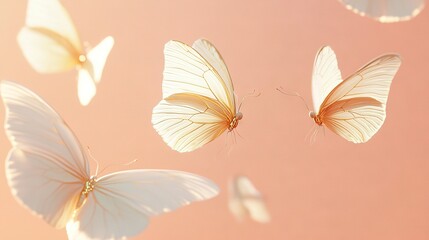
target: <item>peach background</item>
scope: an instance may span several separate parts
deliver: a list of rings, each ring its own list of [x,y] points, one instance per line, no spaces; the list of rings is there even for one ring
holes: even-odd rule
[[[286,1],[282,0],[250,1],[140,0],[118,1],[93,0],[63,1],[73,19],[83,41],[88,41],[94,46],[107,35],[115,36],[116,43],[108,60],[98,94],[88,107],[80,107],[76,92],[76,72],[47,75],[37,74],[25,60],[16,42],[16,35],[25,22],[26,1],[0,0],[0,78],[20,82],[40,95],[62,115],[85,146],[91,146],[92,154],[104,165],[129,162],[136,157],[140,160],[129,168],[151,168],[178,169],[196,173],[214,180],[223,190],[217,198],[192,205],[162,216],[154,217],[149,227],[134,239],[275,239],[305,240],[309,239],[330,240],[351,239],[422,240],[429,239],[429,166],[427,151],[429,140],[429,126],[427,122],[429,50],[429,11],[425,10],[413,21],[395,24],[381,24],[348,11],[336,1]],[[226,61],[233,79],[236,92],[240,97],[256,89],[263,94],[257,98],[248,98],[243,105],[244,117],[237,130],[242,137],[234,145],[226,134],[193,153],[181,154],[170,150],[151,126],[151,111],[161,98],[161,88],[163,64],[163,46],[169,39],[177,39],[189,44],[201,37],[207,38],[217,46]],[[320,47],[329,44],[335,52],[344,78],[373,58],[388,52],[401,53],[403,64],[393,82],[387,107],[388,116],[384,125],[371,141],[365,144],[355,145],[326,130],[325,137],[322,132],[313,146],[303,139],[313,124],[299,99],[279,94],[274,88],[281,86],[289,90],[299,91],[311,105],[310,81],[314,56]],[[4,164],[0,164],[0,239],[67,239],[65,230],[55,230],[20,206],[12,197],[4,175]],[[237,173],[247,174],[264,194],[273,217],[271,224],[263,225],[248,221],[239,224],[227,210],[227,180]],[[5,157],[11,145],[2,132],[0,136],[0,156]],[[117,171],[128,167],[111,167],[109,171]],[[232,150],[229,155],[225,144],[228,140]],[[0,107],[0,116],[4,116],[4,107]]]

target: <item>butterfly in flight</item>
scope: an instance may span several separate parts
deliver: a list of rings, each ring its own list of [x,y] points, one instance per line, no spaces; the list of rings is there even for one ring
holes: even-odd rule
[[[236,106],[233,84],[226,65],[218,50],[208,40],[198,39],[191,47],[181,42],[172,40],[165,44],[164,52],[165,58],[164,77],[162,86],[163,98],[153,110],[152,119],[153,126],[167,144],[173,149],[179,152],[190,152],[214,140],[226,130],[233,131],[237,126],[243,115]]]
[[[312,93],[314,109],[309,114],[316,124],[320,126],[324,125],[335,133],[341,136],[347,140],[356,143],[363,143],[368,141],[381,127],[386,117],[386,105],[391,83],[401,63],[400,55],[392,54],[382,55],[367,64],[343,81],[341,75],[335,54],[330,47],[326,46],[320,49],[316,56],[313,69],[312,80]]]
[[[390,23],[409,20],[418,15],[422,10],[425,4],[425,0],[338,0],[343,4],[347,7],[346,8],[358,14],[363,16],[367,16],[376,20],[383,23]]]
[[[115,172],[101,177],[97,176],[98,168],[94,176],[90,174],[89,160],[88,156],[71,130],[53,108],[28,89],[15,83],[4,81],[0,83],[0,93],[6,108],[5,129],[12,146],[6,160],[6,177],[13,195],[18,201],[32,212],[57,229],[66,227],[69,239],[122,239],[136,235],[147,227],[150,217],[159,214],[170,211],[195,201],[205,200],[214,197],[219,192],[216,184],[206,178],[189,173],[172,170],[162,170],[140,169]]]
[[[17,37],[19,45],[25,57],[32,67],[39,73],[53,73],[64,72],[73,69],[77,69],[78,73],[78,97],[81,104],[85,106],[88,105],[96,93],[96,85],[100,82],[105,63],[114,43],[113,37],[109,36],[104,39],[96,46],[88,51],[85,51],[74,25],[68,13],[58,0],[28,0],[27,13],[25,26],[21,29]]]
[[[231,213],[239,220],[243,220],[247,215],[253,220],[260,223],[265,223],[269,222],[271,218],[262,195],[255,187],[248,177],[244,176],[235,176],[229,183],[229,203],[228,205]]]

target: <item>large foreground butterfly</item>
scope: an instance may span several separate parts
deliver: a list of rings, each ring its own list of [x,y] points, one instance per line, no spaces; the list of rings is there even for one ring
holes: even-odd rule
[[[162,137],[165,142],[173,149],[180,152],[188,152],[196,149],[215,139],[226,130],[232,131],[236,127],[243,116],[236,107],[234,89],[226,64],[218,51],[209,41],[201,39],[194,42],[192,47],[178,41],[170,41],[165,44],[164,52],[165,58],[164,77],[162,86],[163,94],[163,100],[153,109],[152,122],[155,129]]]
[[[6,160],[6,178],[13,194],[18,201],[55,228],[63,228],[67,226],[68,239],[121,239],[136,235],[147,227],[150,216],[170,211],[193,202],[211,198],[218,194],[218,188],[213,182],[200,176],[184,172],[169,170],[132,170],[116,172],[100,177],[90,174],[88,157],[69,127],[53,109],[39,97],[29,90],[17,84],[9,82],[0,82],[0,92],[6,108],[5,130],[13,147],[10,151]]]
[[[309,114],[319,126],[324,125],[337,134],[350,141],[357,143],[362,143],[367,141],[381,128],[386,116],[386,104],[391,83],[401,63],[400,57],[395,54],[389,54],[381,56],[370,62],[343,81],[338,66],[335,54],[330,47],[326,46],[319,50],[315,58],[312,80],[312,92],[314,108],[314,112],[310,112]]]
[[[264,223],[269,222],[271,218],[266,206],[262,195],[255,187],[250,180],[250,179],[244,176],[237,176],[232,179],[229,184],[229,201],[228,205],[231,213],[239,220],[243,220],[247,215],[253,220],[257,222]]]
[[[26,24],[21,30],[18,35],[18,42],[22,50],[24,55],[32,67],[39,73],[54,73],[67,71],[76,68],[78,71],[78,94],[79,100],[82,105],[88,105],[96,93],[96,85],[100,82],[106,60],[113,46],[114,42],[113,37],[107,37],[96,46],[87,52],[84,50],[81,42],[74,25],[66,10],[58,0],[29,0],[27,9]]]
[[[416,16],[420,13],[424,6],[425,0],[338,0],[345,5],[347,9],[351,10],[356,13],[363,16],[367,16],[376,20],[383,23],[387,23],[410,20],[412,18]]]

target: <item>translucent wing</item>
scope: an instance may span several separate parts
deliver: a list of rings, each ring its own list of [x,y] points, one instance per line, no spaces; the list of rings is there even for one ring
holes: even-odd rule
[[[215,68],[222,68],[223,62],[216,61],[216,56],[212,45],[207,45],[207,42],[196,42],[199,51],[203,53],[203,56],[191,47],[183,43],[176,41],[169,41],[165,46],[164,50],[165,58],[165,63],[163,85],[163,99],[177,93],[187,93],[199,95],[214,99],[225,106],[231,114],[235,114],[235,107],[232,107],[235,101],[231,99],[229,87],[226,83],[231,81],[222,79],[222,75]],[[218,66],[212,66],[209,61],[216,62]],[[204,56],[208,56],[210,60],[206,60]],[[222,74],[226,74],[224,71]]]
[[[221,55],[214,45],[207,40],[203,39],[199,39],[193,43],[192,47],[211,65],[221,78],[219,80],[223,81],[226,88],[227,97],[229,102],[228,104],[229,108],[235,112],[235,98],[233,84],[227,67]]]
[[[181,93],[172,95],[161,101],[158,105],[154,107],[152,117],[152,122],[155,129],[162,137],[165,142],[173,149],[180,152],[187,152],[192,151],[215,139],[227,129],[231,117],[225,108],[216,101],[210,98],[198,95]]]
[[[166,170],[131,170],[109,174],[99,179],[93,191],[89,194],[86,202],[79,211],[76,216],[75,220],[67,225],[67,231],[70,239],[120,239],[136,235],[140,232],[145,229],[149,222],[149,217],[158,214],[171,211],[179,207],[187,205],[195,201],[205,200],[213,197],[217,195],[218,189],[216,185],[208,179],[192,174],[183,172]]]
[[[372,18],[384,23],[396,22],[401,21],[405,21],[410,19],[414,17],[420,13],[424,6],[424,0],[340,0],[340,2],[344,4],[346,8],[353,11],[358,14]]]
[[[338,65],[335,53],[329,46],[325,46],[320,49],[316,56],[313,68],[312,83],[312,94],[314,110],[315,114],[319,113],[320,107],[323,102],[330,92],[342,81],[341,74],[340,70],[338,69]]]
[[[89,104],[89,103],[96,94],[96,85],[100,82],[102,75],[103,70],[108,56],[114,44],[114,39],[110,36],[102,40],[97,46],[90,50],[86,56],[86,60],[82,67],[79,71],[78,76],[78,96],[81,104],[85,106]]]
[[[84,106],[88,105],[96,93],[96,84],[89,72],[84,68],[78,70],[78,96],[80,103]]]
[[[67,11],[61,4],[59,0],[28,0],[27,14],[26,19],[26,27],[33,29],[38,29],[55,33],[60,36],[70,44],[79,52],[83,52],[81,42],[74,25]]]
[[[26,59],[35,70],[40,73],[52,73],[70,70],[76,67],[79,63],[79,56],[81,53],[74,48],[64,37],[54,32],[39,28],[33,28],[23,27],[19,33],[17,39],[20,47]]]
[[[386,114],[385,110],[391,83],[401,63],[400,56],[391,54],[389,55],[384,55],[372,61],[342,82],[329,94],[322,105],[320,113],[322,120],[328,128],[352,142],[359,143],[368,141],[379,129],[385,120]]]
[[[270,215],[265,205],[265,203],[260,193],[254,186],[248,178],[243,176],[234,178],[230,184],[230,188],[229,207],[234,216],[240,220],[241,220],[246,216],[244,215],[249,215],[253,220],[262,223],[266,223],[270,221]]]
[[[67,125],[54,110],[39,97],[29,90],[17,84],[9,82],[1,82],[0,87],[1,96],[4,102],[6,109],[5,129],[8,137],[13,147],[10,151],[6,161],[6,176],[12,192],[19,202],[29,208],[32,212],[41,217],[47,222],[57,228],[63,228],[72,215],[84,183],[89,177],[89,165],[79,143]]]

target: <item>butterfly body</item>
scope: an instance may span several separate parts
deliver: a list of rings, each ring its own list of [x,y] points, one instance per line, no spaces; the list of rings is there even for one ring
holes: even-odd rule
[[[229,125],[228,130],[231,131],[235,129],[238,125],[239,121],[243,118],[243,114],[241,112],[237,112],[237,113],[230,122]]]

